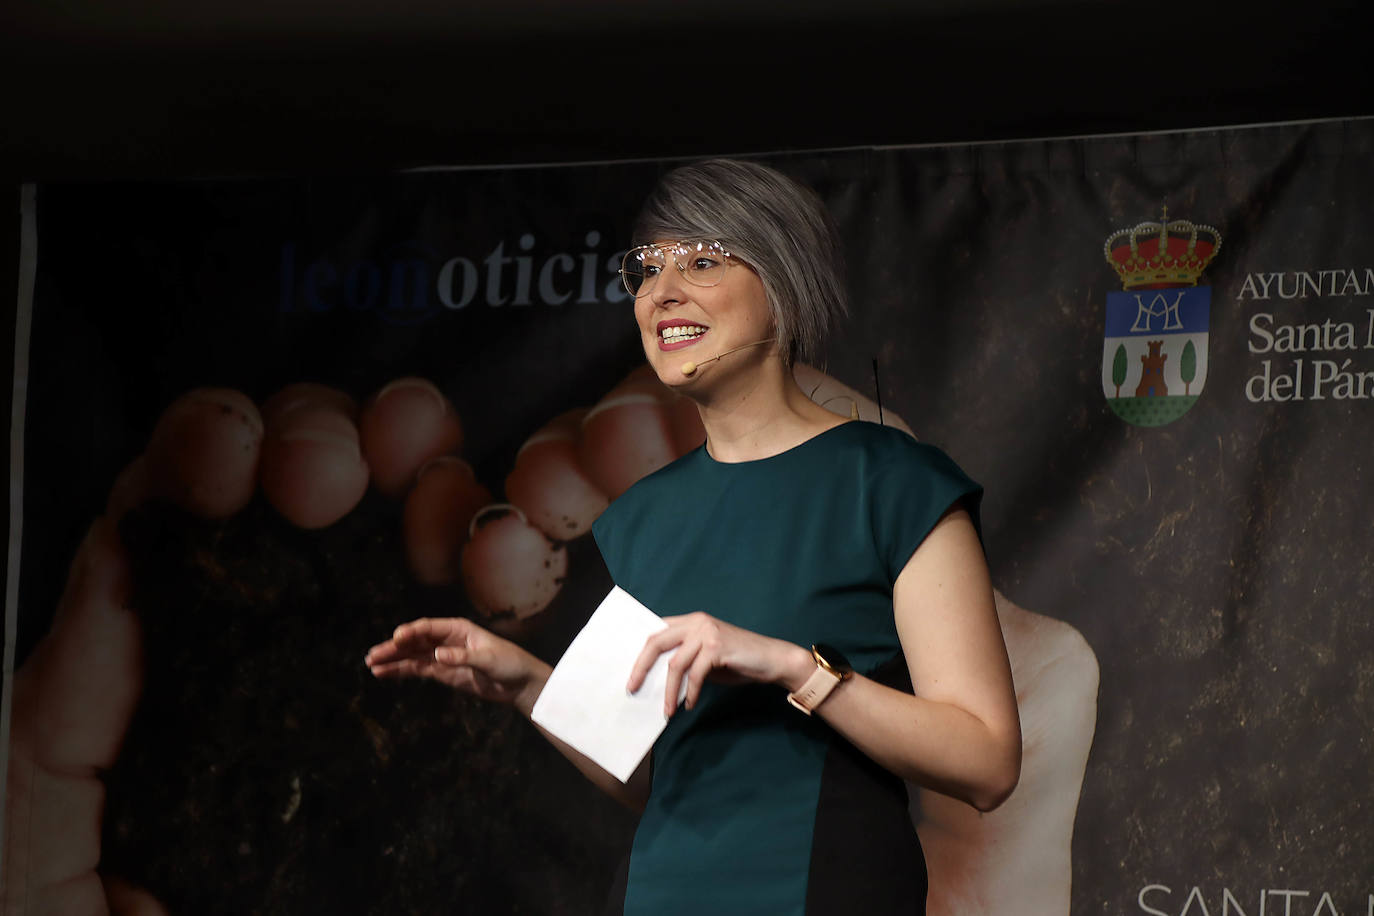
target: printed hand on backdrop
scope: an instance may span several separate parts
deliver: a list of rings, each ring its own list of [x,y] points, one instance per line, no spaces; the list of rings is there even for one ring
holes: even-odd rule
[[[692,404],[661,387],[647,371],[635,371],[591,408],[556,416],[524,444],[503,487],[508,503],[497,504],[461,458],[462,424],[438,388],[421,379],[397,379],[360,407],[344,392],[311,383],[291,384],[258,406],[238,391],[206,388],[186,393],[164,411],[145,451],[115,482],[106,508],[77,551],[51,627],[15,676],[7,798],[2,902],[5,914],[122,914],[165,916],[166,909],[147,892],[99,871],[104,788],[100,775],[115,762],[137,704],[144,666],[138,613],[130,607],[131,565],[117,533],[118,518],[147,499],[164,500],[205,519],[225,519],[241,511],[258,491],[291,523],[305,529],[324,528],[351,512],[369,487],[405,503],[402,536],[412,574],[426,584],[461,582],[482,624],[518,639],[555,597],[568,569],[564,542],[583,535],[607,504],[638,479],[702,442],[704,435]],[[1060,622],[1018,608],[997,596],[1018,688],[1026,747],[1020,788],[991,816],[925,791],[912,806],[931,867],[931,914],[1067,913],[1069,839],[1095,716],[1096,660],[1077,632]],[[877,420],[876,404],[811,367],[797,367],[798,380],[813,399],[838,413]],[[900,418],[885,410],[884,422],[911,432]]]
[[[999,808],[985,814],[946,796],[910,785],[913,817],[926,855],[929,874],[928,916],[992,916],[996,914],[1069,914],[1070,908],[1072,831],[1086,765],[1095,730],[1099,671],[1096,656],[1078,631],[1062,621],[1025,610],[995,591],[994,596],[1013,672],[1022,730],[1023,765],[1017,789]]]

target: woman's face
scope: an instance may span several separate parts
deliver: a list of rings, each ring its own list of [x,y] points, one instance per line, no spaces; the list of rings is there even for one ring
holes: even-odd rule
[[[753,269],[737,258],[731,258],[718,284],[704,287],[688,281],[673,259],[699,257],[695,251],[691,253],[668,254],[649,291],[635,299],[635,315],[648,361],[664,384],[675,387],[725,374],[724,369],[756,365],[764,355],[776,352],[776,341],[741,351],[736,360],[729,356],[704,366],[702,362],[737,347],[758,343],[775,335],[763,283]],[[681,369],[687,363],[702,365],[697,372],[687,376]],[[671,242],[662,240],[659,245],[670,249]]]

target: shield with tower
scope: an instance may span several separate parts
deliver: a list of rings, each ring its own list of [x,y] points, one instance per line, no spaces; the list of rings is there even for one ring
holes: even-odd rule
[[[1104,244],[1104,256],[1122,281],[1122,290],[1108,293],[1102,376],[1104,393],[1111,408],[1121,418],[1137,426],[1161,426],[1179,418],[1193,406],[1206,384],[1211,288],[1197,283],[1220,249],[1221,235],[1216,229],[1181,219],[1169,219],[1167,206],[1158,221],[1146,221],[1111,234]]]

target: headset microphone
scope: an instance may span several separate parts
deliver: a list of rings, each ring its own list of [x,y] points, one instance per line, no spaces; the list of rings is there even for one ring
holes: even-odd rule
[[[774,337],[736,347],[718,354],[715,356],[702,361],[700,364],[690,361],[682,364],[680,370],[685,377],[691,377],[701,365],[718,360],[723,357],[739,350],[764,344],[775,341],[778,338]]]

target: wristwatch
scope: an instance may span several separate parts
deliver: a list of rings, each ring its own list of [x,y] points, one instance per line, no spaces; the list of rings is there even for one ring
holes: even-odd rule
[[[817,668],[799,690],[788,694],[787,700],[795,707],[808,715],[823,702],[839,683],[850,678],[853,673],[852,667],[844,656],[834,648],[825,644],[817,643],[811,649]]]

